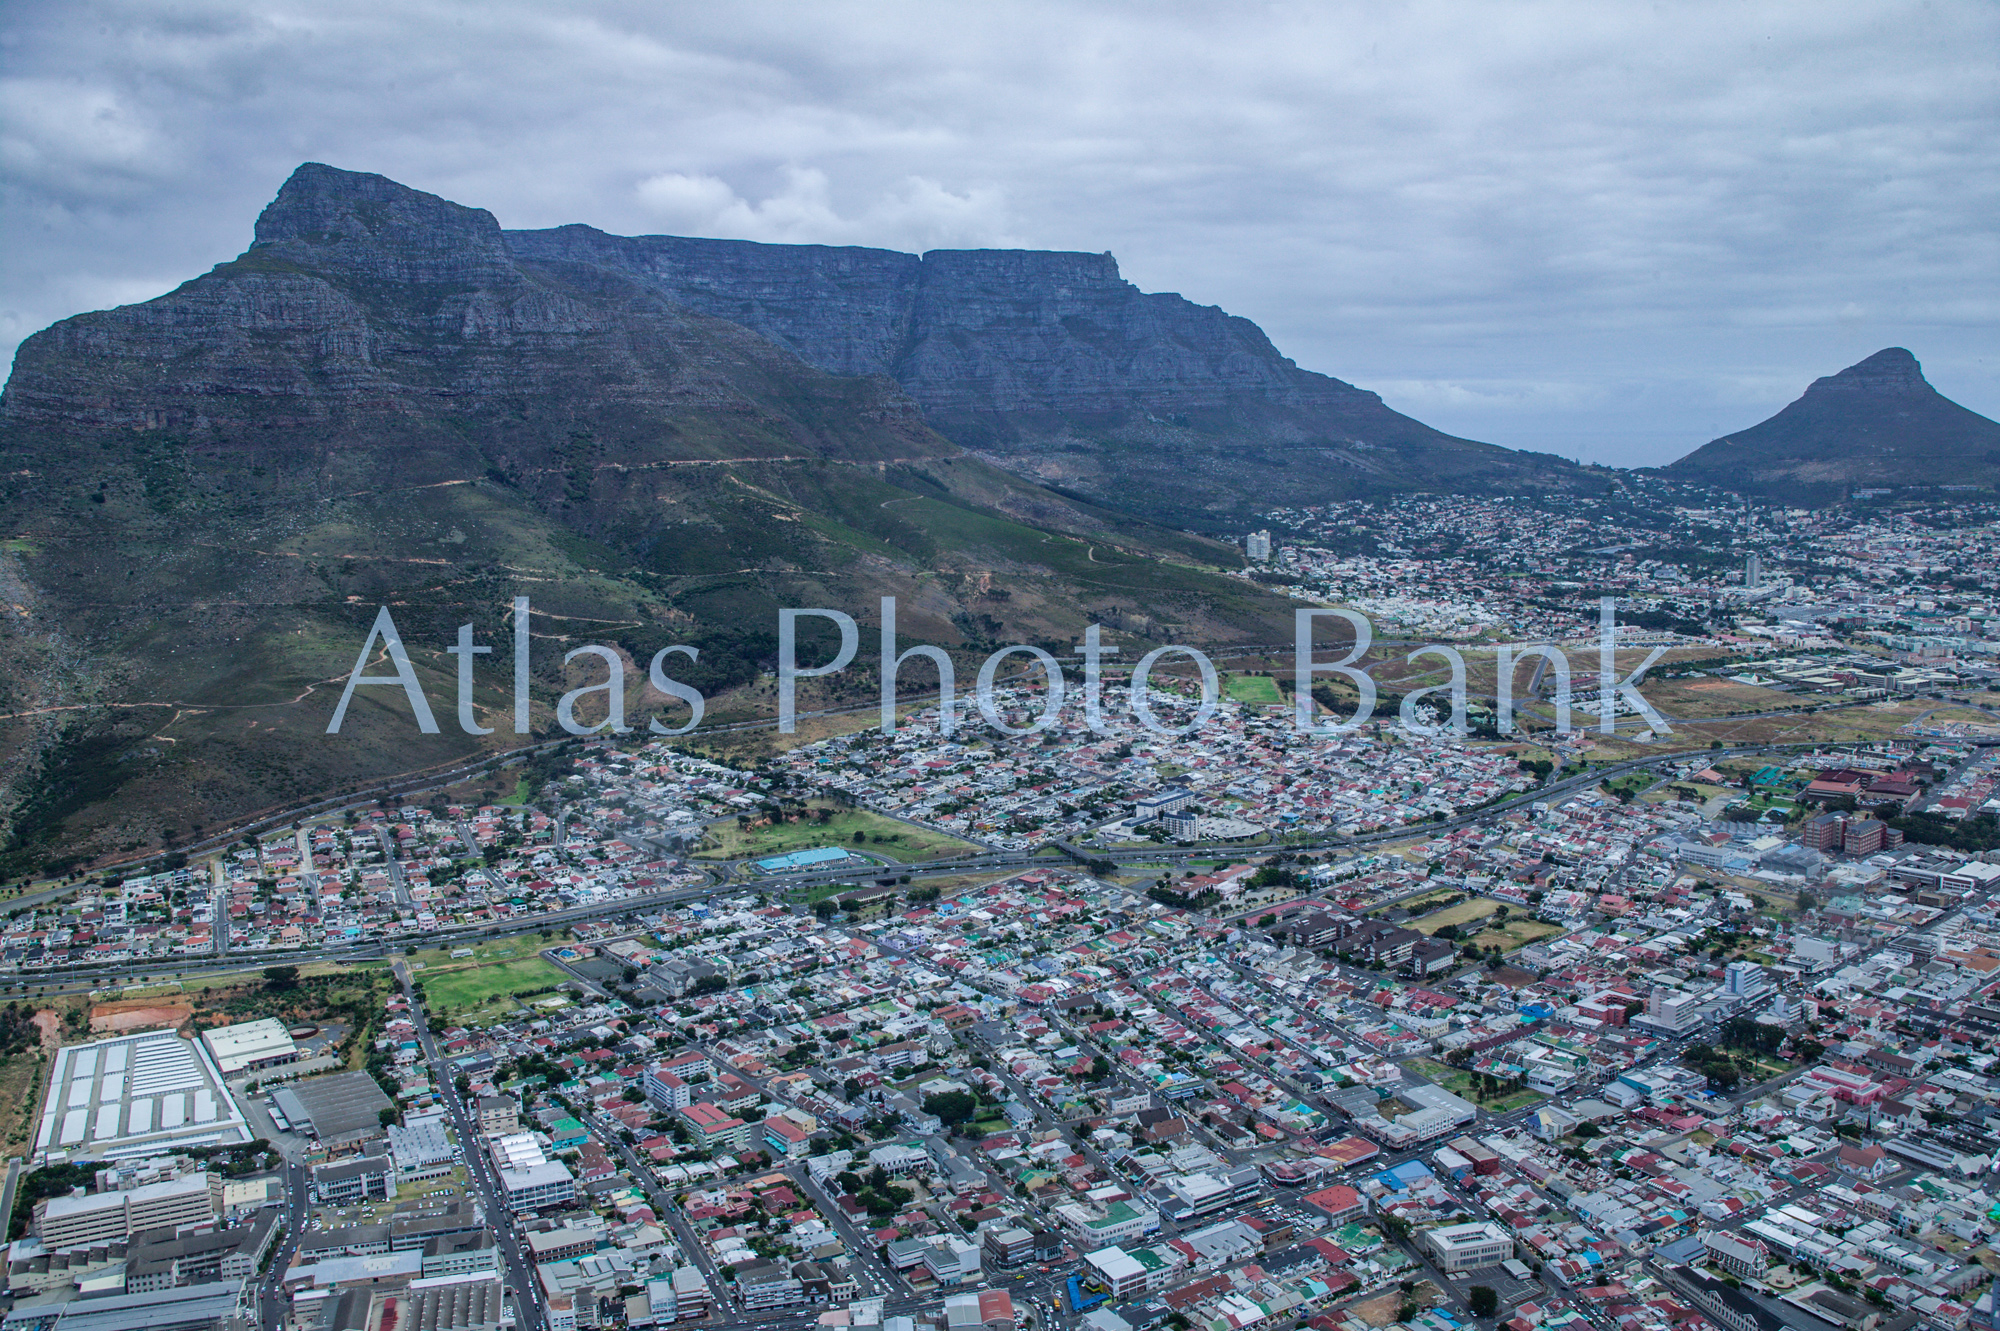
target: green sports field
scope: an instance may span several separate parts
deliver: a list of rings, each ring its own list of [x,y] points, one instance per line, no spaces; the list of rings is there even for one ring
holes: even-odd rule
[[[452,970],[418,972],[416,977],[423,984],[429,1006],[438,1013],[477,1008],[495,999],[550,988],[567,978],[559,969],[538,956]]]
[[[1226,691],[1229,698],[1236,701],[1251,704],[1280,705],[1284,699],[1273,677],[1243,674],[1233,674],[1227,677]]]

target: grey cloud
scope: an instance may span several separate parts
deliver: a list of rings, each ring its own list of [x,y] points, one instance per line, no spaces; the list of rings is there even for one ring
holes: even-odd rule
[[[52,2],[17,6],[0,85],[0,219],[10,238],[0,303],[5,342],[78,310],[155,293],[243,248],[256,210],[298,160],[373,170],[493,211],[510,227],[583,221],[619,232],[658,230],[911,248],[1009,244],[1115,251],[1130,279],[1255,318],[1301,363],[1383,391],[1390,402],[1457,434],[1623,462],[1659,462],[1775,410],[1809,381],[1890,343],[1911,346],[1941,390],[1987,415],[2000,413],[2000,176],[1993,146],[2000,11],[1982,3],[1682,4],[1645,8],[1566,0],[1510,5],[768,4],[244,3]]]

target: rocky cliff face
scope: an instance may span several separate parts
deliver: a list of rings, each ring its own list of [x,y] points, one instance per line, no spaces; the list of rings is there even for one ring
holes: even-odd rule
[[[904,636],[982,653],[1001,642],[1070,641],[1096,620],[1148,641],[1276,641],[1289,632],[1289,603],[1218,571],[1235,551],[1064,497],[968,455],[926,426],[920,405],[875,367],[912,339],[911,256],[816,250],[774,265],[764,248],[691,242],[677,283],[709,282],[707,303],[675,298],[638,263],[604,257],[631,243],[572,229],[570,252],[519,253],[489,215],[368,175],[302,166],[259,219],[250,250],[156,300],[65,320],[22,344],[0,410],[0,756],[0,877],[183,845],[190,830],[511,746],[511,695],[497,657],[481,659],[475,691],[490,737],[456,727],[457,664],[443,652],[463,623],[504,652],[513,596],[532,596],[532,688],[544,737],[555,697],[592,679],[563,655],[581,642],[612,644],[627,658],[627,712],[642,729],[662,700],[644,691],[650,654],[677,642],[701,651],[678,677],[704,690],[710,724],[766,718],[779,606],[842,606],[866,624],[879,595],[899,596]],[[325,734],[333,703],[379,606],[390,606],[443,730],[421,735],[395,690],[361,689],[339,739]],[[862,666],[809,692],[806,707],[870,700],[873,684]],[[775,314],[803,311],[788,342]],[[810,338],[824,369],[789,349]]]
[[[664,236],[616,237],[582,226],[504,233],[516,258],[550,273],[611,272],[643,284],[669,302],[754,329],[811,364],[840,375],[884,375],[899,384],[937,431],[1011,468],[1102,502],[1179,525],[1232,527],[1273,504],[1316,503],[1361,492],[1417,488],[1496,490],[1590,485],[1578,469],[1563,461],[1453,438],[1391,410],[1374,394],[1295,365],[1251,321],[1166,293],[1145,293],[1122,279],[1112,255],[1037,251],[934,251],[918,256],[873,249],[758,244]]]
[[[937,434],[1047,483],[1177,526],[1237,528],[1259,508],[1407,488],[1504,490],[1589,483],[1567,462],[1452,438],[1387,408],[1376,395],[1294,365],[1248,320],[1124,282],[1111,255],[1029,251],[934,251],[920,257],[881,250],[609,235],[584,226],[504,233],[491,215],[369,175],[305,164],[261,214],[250,250],[156,301],[64,321],[21,345],[0,415],[12,427],[166,428],[217,441],[394,421],[412,438],[475,439],[503,469],[537,465],[537,447],[587,429],[621,462],[724,455],[912,456],[950,451]]]
[[[1122,279],[1112,255],[1037,251],[934,251],[918,256],[874,249],[760,244],[664,236],[614,237],[582,225],[505,234],[510,250],[524,261],[612,270],[639,279],[672,302],[753,328],[812,364],[835,373],[892,376],[933,415],[1003,419],[1030,413],[1216,410],[1248,396],[1294,406],[1373,397],[1336,380],[1304,372],[1281,356],[1255,324],[1168,294],[1145,294]]]
[[[167,429],[205,440],[276,446],[302,438],[392,422],[414,440],[437,435],[491,445],[502,465],[538,465],[538,443],[589,429],[616,459],[649,462],[680,456],[756,455],[914,456],[953,451],[922,424],[916,405],[886,382],[817,371],[746,328],[670,302],[648,286],[600,265],[538,268],[515,259],[492,215],[370,176],[310,164],[298,170],[259,218],[250,250],[155,301],[66,320],[22,343],[0,409],[0,420],[13,427]]]
[[[630,276],[675,304],[755,330],[809,364],[839,375],[890,375],[906,338],[922,260],[913,255],[860,247],[775,246],[739,241],[653,236],[620,238],[580,224],[546,230],[505,232],[508,249],[517,259],[554,272],[599,271]]]
[[[1002,250],[934,251],[918,256],[874,249],[760,244],[664,236],[614,237],[582,226],[505,233],[508,247],[523,260],[611,269],[635,277],[674,302],[755,329],[814,365],[839,373],[891,376],[936,417],[989,420],[996,435],[1009,436],[1008,420],[1048,414],[1219,411],[1256,402],[1278,407],[1372,409],[1390,418],[1379,398],[1333,378],[1301,370],[1279,353],[1255,323],[1168,293],[1145,294],[1122,278],[1111,254]]]
[[[1727,489],[1794,503],[1819,504],[1841,501],[1855,487],[2000,484],[2000,425],[1945,398],[1928,383],[1916,358],[1904,348],[1887,348],[1835,374],[1817,379],[1801,397],[1770,418],[1743,431],[1713,441],[1669,466],[1670,471]]]

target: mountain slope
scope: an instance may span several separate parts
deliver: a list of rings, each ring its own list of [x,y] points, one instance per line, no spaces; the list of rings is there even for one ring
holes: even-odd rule
[[[1318,503],[1355,494],[1413,489],[1492,491],[1595,486],[1582,471],[1564,460],[1455,438],[1393,411],[1374,394],[1301,368],[1280,354],[1255,323],[1168,293],[1146,294],[1122,279],[1111,255],[1029,251],[934,251],[918,256],[881,250],[648,236],[620,237],[574,225],[505,234],[511,251],[547,271],[615,273],[645,285],[675,303],[755,329],[808,362],[836,373],[891,376],[920,406],[933,428],[1011,468],[1176,525],[1228,528],[1273,505]]]
[[[1067,644],[1094,618],[1142,641],[1276,641],[1290,632],[1288,603],[1220,573],[1234,551],[1056,494],[966,454],[925,425],[919,406],[886,377],[829,374],[747,327],[692,310],[615,270],[519,259],[490,215],[371,176],[306,165],[261,214],[250,250],[156,300],[65,320],[21,345],[0,411],[0,734],[0,874],[163,847],[243,814],[515,744],[505,663],[512,597],[533,597],[536,730],[547,735],[559,692],[601,679],[602,666],[564,665],[563,652],[586,642],[613,645],[628,658],[629,714],[640,727],[663,703],[642,693],[649,654],[672,642],[700,646],[699,666],[675,673],[709,693],[711,723],[768,715],[778,607],[834,606],[872,625],[877,596],[898,595],[902,635],[975,651],[1012,640]],[[360,690],[340,737],[323,731],[378,605],[390,605],[445,733],[420,736],[396,690]],[[494,653],[478,663],[476,700],[491,737],[457,732],[455,660],[443,651],[465,622]],[[874,697],[868,631],[860,661],[805,700],[808,706]]]
[[[515,263],[491,214],[407,189],[385,179],[310,164],[299,169],[257,220],[254,244],[244,255],[154,301],[64,321],[22,343],[0,416],[11,427],[161,429],[225,447],[288,448],[362,429],[413,449],[470,441],[504,465],[509,455],[585,429],[601,432],[610,454],[636,450],[647,460],[810,453],[851,459],[941,455],[956,451],[923,426],[913,405],[886,383],[816,372],[759,335],[668,303],[638,284],[598,271],[557,282]]]
[[[1817,379],[1801,397],[1758,425],[1708,443],[1666,468],[1684,478],[1788,503],[1822,505],[1843,500],[1853,488],[1918,485],[1994,485],[2000,482],[2000,425],[1943,397],[1925,379],[1914,355],[1900,347],[1884,349],[1837,374]]]

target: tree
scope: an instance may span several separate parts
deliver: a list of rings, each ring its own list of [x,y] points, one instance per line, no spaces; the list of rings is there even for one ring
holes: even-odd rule
[[[299,967],[290,965],[265,967],[262,973],[266,981],[266,987],[273,990],[282,990],[295,987],[298,979]]]
[[[1468,1302],[1471,1310],[1475,1316],[1485,1318],[1494,1316],[1498,1309],[1499,1301],[1497,1292],[1493,1288],[1482,1285],[1473,1285],[1468,1291]]]
[[[968,1091],[950,1091],[926,1096],[923,1105],[925,1111],[936,1116],[948,1127],[955,1127],[972,1120],[978,1108],[977,1099]]]
[[[385,1106],[378,1112],[378,1122],[385,1127],[399,1123],[401,1116],[400,1110],[393,1106]]]

